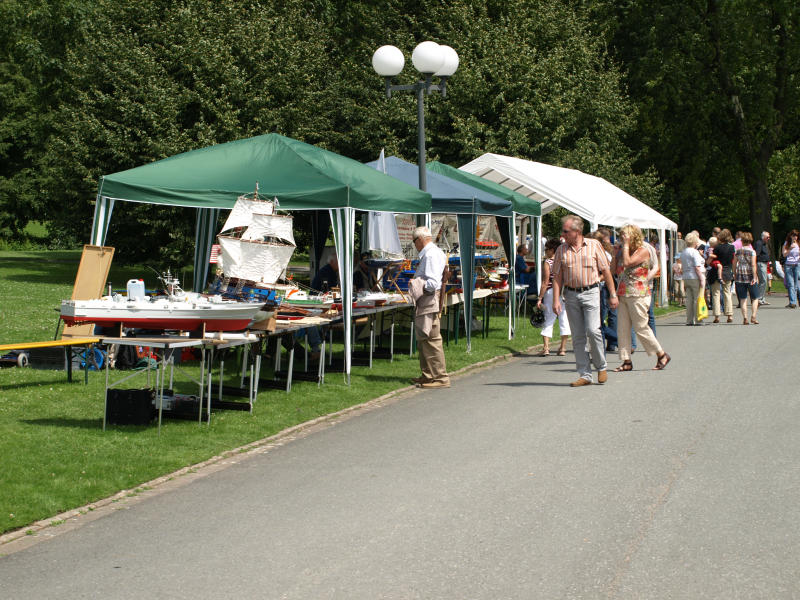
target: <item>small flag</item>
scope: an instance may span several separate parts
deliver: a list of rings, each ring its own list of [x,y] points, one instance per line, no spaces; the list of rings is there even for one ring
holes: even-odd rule
[[[218,258],[220,250],[220,244],[214,244],[211,248],[210,256],[209,260],[209,264],[218,264]]]

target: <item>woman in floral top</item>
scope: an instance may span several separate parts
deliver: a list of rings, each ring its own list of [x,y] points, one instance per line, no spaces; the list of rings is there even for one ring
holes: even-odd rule
[[[643,234],[639,227],[632,225],[626,225],[620,231],[622,246],[613,260],[611,270],[618,278],[617,292],[620,300],[617,312],[617,328],[619,352],[622,365],[616,371],[632,371],[631,350],[631,329],[633,329],[648,355],[657,354],[656,370],[663,370],[672,359],[662,348],[648,324],[648,312],[651,300],[649,277],[652,265],[649,251],[643,243]]]
[[[753,238],[750,232],[742,232],[741,237],[742,247],[734,252],[733,267],[736,293],[739,300],[744,325],[748,325],[747,306],[747,297],[751,298],[752,308],[752,317],[749,321],[753,324],[758,324],[757,315],[759,303],[759,295],[756,260],[756,253],[752,246]]]

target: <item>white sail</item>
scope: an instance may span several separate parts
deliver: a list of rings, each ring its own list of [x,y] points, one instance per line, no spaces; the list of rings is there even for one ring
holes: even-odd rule
[[[228,217],[221,231],[227,231],[239,227],[244,227],[249,226],[253,218],[253,214],[274,214],[274,202],[264,200],[248,198],[244,196],[240,196],[237,200]]]
[[[295,248],[293,245],[280,245],[272,243],[244,240],[221,235],[217,237],[220,244],[224,276],[266,283],[274,283],[284,274]]]
[[[293,237],[293,220],[292,216],[271,214],[252,214],[252,221],[242,236],[242,239],[251,240],[262,240],[269,237],[276,238],[285,242],[293,246],[297,246]]]
[[[384,254],[402,256],[402,248],[394,215],[395,213],[370,211],[367,218],[367,232],[365,248],[374,251],[379,251]]]

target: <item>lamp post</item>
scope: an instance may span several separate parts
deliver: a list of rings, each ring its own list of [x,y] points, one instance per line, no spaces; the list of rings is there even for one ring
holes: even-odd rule
[[[387,98],[391,98],[393,91],[412,91],[417,95],[419,188],[426,192],[426,165],[424,107],[424,96],[438,90],[445,98],[447,79],[455,73],[459,64],[458,54],[450,47],[430,41],[425,41],[416,46],[412,54],[412,64],[423,75],[423,80],[409,85],[391,85],[391,79],[403,70],[405,62],[404,54],[397,47],[389,45],[382,46],[375,51],[372,58],[372,65],[375,71],[384,78]],[[439,83],[432,82],[434,77],[439,77]]]

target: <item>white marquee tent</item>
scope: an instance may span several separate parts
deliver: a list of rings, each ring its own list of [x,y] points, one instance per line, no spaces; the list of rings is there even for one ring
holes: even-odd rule
[[[661,273],[667,274],[665,231],[677,231],[677,224],[602,178],[587,174],[577,170],[548,165],[514,157],[487,153],[461,167],[461,169],[500,184],[541,203],[542,215],[560,206],[588,221],[593,231],[601,224],[617,228],[627,224],[634,224],[641,228],[658,230],[660,250]],[[661,302],[666,303],[667,285],[661,285]]]

